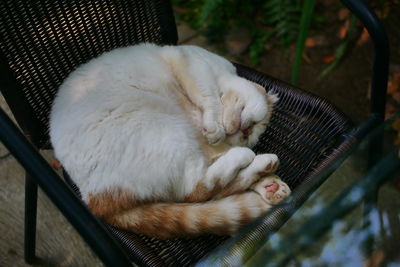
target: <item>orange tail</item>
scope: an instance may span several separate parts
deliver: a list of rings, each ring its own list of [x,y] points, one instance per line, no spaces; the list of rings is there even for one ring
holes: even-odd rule
[[[204,234],[230,235],[237,231],[239,227],[249,222],[263,213],[270,207],[258,194],[252,191],[249,191],[244,193],[231,196],[218,200],[199,203],[166,203],[146,204],[135,207],[131,209],[108,215],[104,219],[113,225],[120,228],[155,237],[164,238]]]

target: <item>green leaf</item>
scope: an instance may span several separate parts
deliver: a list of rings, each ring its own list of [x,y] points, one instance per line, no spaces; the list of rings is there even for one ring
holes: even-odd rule
[[[261,53],[264,49],[264,45],[267,40],[275,33],[273,32],[275,31],[271,30],[261,34],[257,34],[254,40],[250,46],[249,49],[249,53],[250,59],[252,64],[255,65],[259,64],[260,59],[260,55]]]
[[[305,0],[303,5],[300,23],[298,37],[297,37],[295,57],[294,63],[292,68],[291,79],[291,83],[296,84],[298,79],[302,57],[305,45],[305,41],[307,37],[310,26],[314,11],[315,4],[315,0]]]
[[[213,14],[218,7],[222,5],[224,1],[222,0],[205,0],[205,1],[202,7],[201,8],[199,16],[198,21],[199,26],[201,27],[206,24],[207,19]]]

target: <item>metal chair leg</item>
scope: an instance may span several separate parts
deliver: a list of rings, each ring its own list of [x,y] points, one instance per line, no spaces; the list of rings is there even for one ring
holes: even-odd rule
[[[368,169],[373,168],[376,164],[382,157],[383,153],[383,143],[384,137],[382,132],[378,132],[378,134],[374,134],[373,138],[369,142],[368,146],[369,151],[367,165]],[[371,214],[370,214],[373,210],[377,210],[378,194],[379,189],[380,185],[374,189],[364,198],[363,217],[363,229],[368,229],[371,224]],[[371,235],[364,241],[363,248],[365,255],[369,255],[373,252],[376,237]]]
[[[37,206],[37,196],[38,186],[36,182],[31,178],[29,174],[25,174],[25,217],[24,222],[25,220],[24,249],[24,256],[26,263],[30,264],[34,263],[35,259],[36,237],[36,228]]]

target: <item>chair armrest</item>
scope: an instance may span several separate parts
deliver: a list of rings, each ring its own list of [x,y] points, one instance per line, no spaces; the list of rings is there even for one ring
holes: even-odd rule
[[[93,216],[89,210],[74,194],[66,185],[35,148],[23,135],[2,109],[0,107],[0,139],[13,155],[25,169],[34,179],[75,228],[94,251],[107,266],[132,266],[128,258],[115,240],[111,236],[100,222]]]

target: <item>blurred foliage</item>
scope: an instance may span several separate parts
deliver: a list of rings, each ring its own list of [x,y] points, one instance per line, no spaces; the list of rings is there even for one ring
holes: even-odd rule
[[[257,65],[259,62],[261,53],[264,51],[266,42],[271,39],[279,41],[269,42],[270,47],[277,44],[282,47],[287,48],[292,44],[296,43],[296,48],[295,59],[292,70],[292,83],[296,84],[300,68],[302,57],[304,50],[304,44],[312,21],[318,25],[322,18],[314,15],[315,0],[256,0],[250,1],[228,0],[173,0],[173,4],[177,7],[181,8],[184,12],[178,12],[178,20],[182,20],[198,31],[205,35],[210,42],[216,42],[221,41],[231,26],[243,26],[250,30],[252,40],[248,49],[248,54],[252,64]]]
[[[341,61],[342,60],[354,34],[355,28],[356,17],[352,14],[350,25],[348,31],[345,38],[344,39],[337,48],[334,54],[334,60],[322,71],[318,77],[318,79],[322,79],[324,77],[334,69]]]
[[[229,30],[235,27],[242,27],[248,29],[251,37],[247,52],[252,64],[257,65],[265,48],[271,48],[277,45],[284,48],[295,46],[295,52],[291,76],[291,83],[296,84],[299,76],[301,64],[307,56],[304,50],[311,25],[321,33],[328,28],[325,15],[318,15],[318,11],[314,13],[314,9],[318,2],[314,0],[249,0],[245,1],[235,0],[172,0],[178,21],[183,21],[206,37],[209,42],[216,43],[223,41]],[[355,17],[350,16],[348,10],[339,3],[328,1],[319,1],[319,8],[329,7],[340,18],[335,24],[348,23],[349,27],[340,26],[339,32],[345,33],[340,38],[339,34],[332,39],[339,38],[340,42],[334,41],[336,48],[331,55],[325,57],[322,61],[327,64],[317,78],[320,79],[324,77],[337,67],[346,55],[350,46],[360,46],[369,39],[368,33],[364,30],[364,35],[360,35]],[[389,14],[390,6],[388,0],[375,1],[373,6],[379,17],[384,18]]]
[[[267,40],[272,37],[277,38],[283,47],[287,47],[295,41],[299,30],[299,26],[301,15],[301,9],[302,1],[298,0],[255,0],[251,1],[229,0],[172,0],[173,4],[186,12],[178,12],[177,18],[186,22],[192,27],[201,32],[212,42],[220,41],[231,26],[244,26],[251,30],[252,41],[249,49],[249,53],[252,63],[256,64]]]
[[[296,45],[295,58],[292,69],[291,78],[291,83],[296,85],[298,78],[302,59],[306,40],[311,23],[313,17],[315,4],[316,0],[305,0],[304,3],[301,14],[299,29]]]

